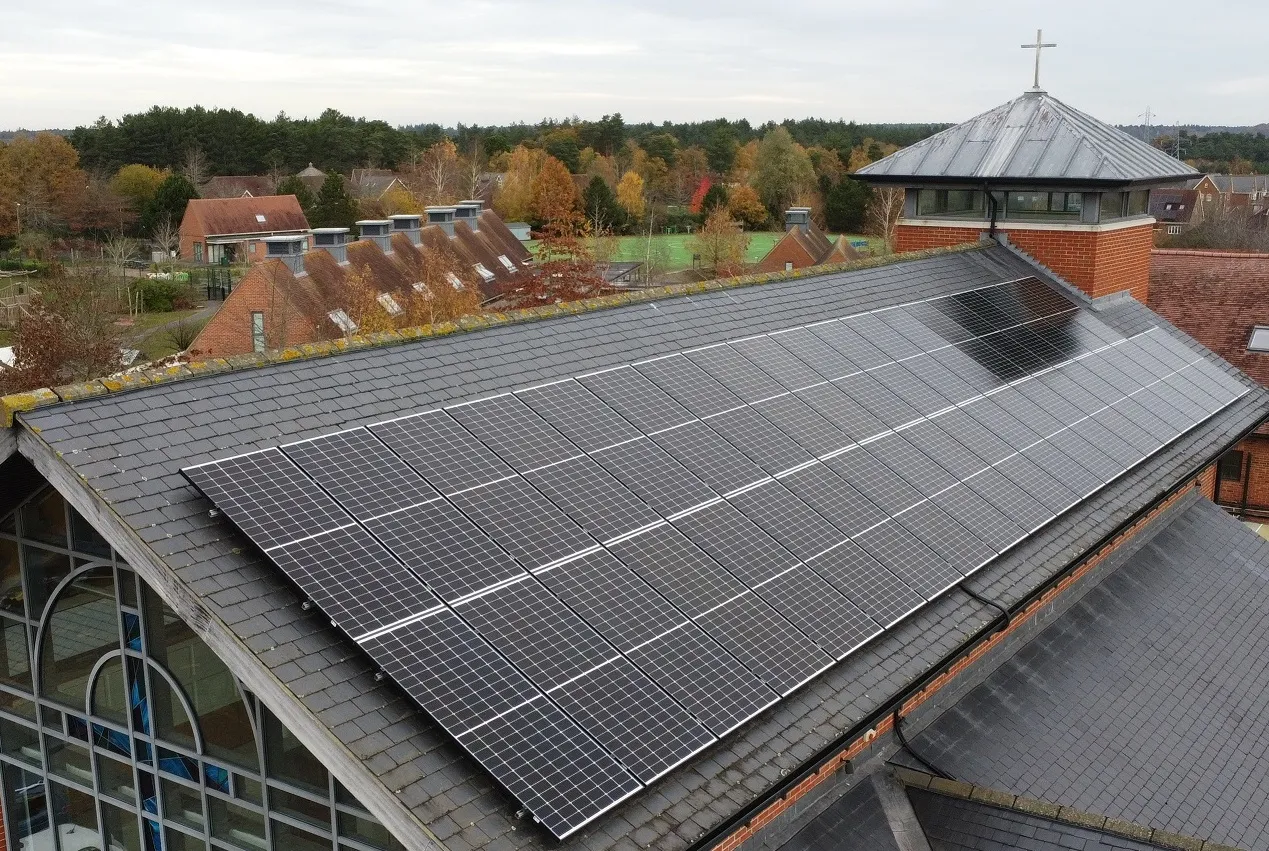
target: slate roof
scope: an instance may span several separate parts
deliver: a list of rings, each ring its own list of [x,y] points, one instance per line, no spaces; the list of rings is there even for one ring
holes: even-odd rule
[[[851,790],[836,801],[791,839],[779,847],[781,851],[901,851],[896,841],[873,783],[865,777]]]
[[[1188,836],[1247,849],[1269,849],[1269,597],[1269,543],[1207,500],[1195,499],[1126,562],[915,739],[916,750],[960,780]]]
[[[1269,326],[1269,254],[1190,250],[1154,250],[1151,256],[1149,291],[1149,307],[1264,385],[1269,386],[1269,354],[1248,351],[1248,346],[1254,326]]]
[[[87,486],[120,520],[122,532],[144,540],[175,588],[195,596],[208,629],[227,629],[245,646],[253,674],[281,687],[267,698],[322,725],[305,742],[319,754],[352,753],[363,776],[340,778],[355,789],[378,782],[448,849],[623,848],[681,849],[726,822],[813,757],[819,748],[865,720],[996,616],[994,612],[956,591],[936,601],[709,750],[561,844],[515,815],[518,806],[392,685],[374,681],[372,665],[317,612],[306,612],[288,582],[184,481],[178,468],[410,412],[687,348],[1043,273],[1005,247],[955,251],[887,265],[670,298],[381,348],[225,373],[21,413],[18,420]],[[973,580],[980,592],[1010,604],[1023,599],[1147,505],[1178,486],[1269,414],[1269,393],[1257,389],[983,569]],[[1129,297],[1102,299],[1097,316],[1122,332],[1131,334],[1162,321]]]
[[[1198,191],[1193,189],[1168,188],[1151,190],[1148,210],[1149,214],[1159,221],[1167,223],[1186,223],[1190,222],[1198,202]]]
[[[1029,851],[1153,851],[1161,846],[1145,843],[1032,815],[918,789],[908,789],[908,795],[932,851],[1002,851],[1013,848]]]
[[[1032,90],[1007,103],[892,154],[860,169],[855,176],[871,182],[911,182],[911,178],[1032,183],[1039,181],[1121,184],[1180,181],[1200,172],[1133,136],[1083,113],[1044,92]]]

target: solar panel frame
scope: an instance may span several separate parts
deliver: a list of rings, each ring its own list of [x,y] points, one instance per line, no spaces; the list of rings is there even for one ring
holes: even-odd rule
[[[811,455],[818,456],[849,446],[854,442],[849,436],[819,414],[797,395],[790,394],[765,401],[754,406],[759,413]]]
[[[881,632],[881,627],[809,566],[799,564],[754,588],[755,592],[813,641],[833,660],[839,660]]]
[[[589,457],[582,456],[525,474],[525,478],[554,505],[570,517],[574,522],[598,541],[606,541],[660,521],[662,516]]]
[[[746,407],[706,419],[707,424],[748,457],[760,468],[769,475],[775,475],[814,460],[814,456],[754,408]]]
[[[356,428],[350,430],[281,446],[282,451],[344,509],[359,520],[440,498],[440,493],[365,428]]]
[[[720,344],[706,348],[688,351],[683,354],[744,402],[751,403],[788,392],[781,384],[728,344]]]
[[[703,421],[697,421],[659,433],[650,438],[715,492],[722,494],[750,485],[766,477],[765,472]]]
[[[582,451],[512,393],[497,396],[447,408],[446,412],[514,469],[521,473],[582,455]]]
[[[579,376],[576,380],[643,433],[648,434],[693,420],[695,416],[630,365],[602,372]]]
[[[778,481],[771,481],[743,493],[729,497],[728,501],[748,519],[761,528],[796,556],[804,560],[841,541],[845,534]]]
[[[639,439],[594,453],[591,457],[612,475],[664,517],[670,517],[680,512],[717,498],[719,494],[650,439]]]
[[[737,396],[686,357],[679,354],[634,364],[635,369],[697,417],[704,417],[741,406],[744,402]]]
[[[673,526],[667,524],[610,545],[607,550],[690,618],[694,618],[748,591],[748,587],[699,548]]]
[[[807,561],[806,565],[855,605],[858,609],[885,629],[926,603],[926,599],[879,561],[851,540],[846,540],[839,545]]]
[[[640,437],[642,432],[576,380],[571,379],[551,384],[517,391],[517,396],[539,415],[583,451],[590,452],[615,444]]]
[[[745,584],[753,587],[790,568],[798,563],[798,559],[780,543],[747,518],[730,502],[722,501],[676,519],[673,525],[690,540]]]
[[[697,619],[698,624],[724,648],[777,694],[786,695],[834,663],[834,658],[826,654],[810,639],[754,593],[747,592],[711,610]]]
[[[439,491],[448,495],[513,475],[514,471],[444,411],[434,410],[371,425],[367,428]]]
[[[812,465],[781,478],[780,483],[822,517],[847,536],[851,536],[881,521],[888,515],[885,510],[847,482],[830,467],[822,465]]]
[[[594,539],[524,479],[517,477],[496,482],[451,496],[456,507],[530,571],[597,545]]]
[[[805,362],[769,336],[759,336],[740,340],[730,344],[735,349],[779,383],[785,390],[794,391],[820,383],[826,380],[822,375]]]

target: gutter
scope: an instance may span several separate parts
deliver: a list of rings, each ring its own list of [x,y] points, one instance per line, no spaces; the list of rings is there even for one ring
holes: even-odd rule
[[[687,851],[708,851],[735,832],[743,828],[762,812],[785,798],[798,786],[814,776],[851,746],[897,712],[939,678],[950,672],[954,665],[999,630],[999,619],[993,619],[901,691],[894,695],[844,733],[821,748],[813,757],[780,781],[764,790],[759,797],[688,846]],[[1097,556],[1113,542],[1168,500],[1191,485],[1201,471],[1215,464],[1220,457],[1259,428],[1258,423],[1209,456],[1192,472],[1183,477],[1181,484],[1170,488],[1147,503],[1103,536],[1079,558],[1063,567],[1017,602],[1006,608],[1011,619],[1058,586],[1063,579]]]

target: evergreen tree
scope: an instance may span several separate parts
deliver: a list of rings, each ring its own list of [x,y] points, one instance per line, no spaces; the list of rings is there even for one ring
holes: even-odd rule
[[[844,177],[825,192],[824,216],[827,228],[833,233],[861,233],[864,229],[868,206],[871,199],[871,190],[866,184],[848,177]]]
[[[706,153],[711,170],[720,175],[726,175],[733,167],[739,146],[733,131],[726,124],[721,124],[711,133],[705,146]]]
[[[729,196],[725,187],[721,184],[714,184],[709,188],[701,202],[700,215],[708,217],[713,210],[717,208],[725,208],[728,206]]]
[[[605,230],[609,230],[616,233],[625,229],[627,217],[624,210],[620,205],[615,194],[603,178],[597,175],[591,179],[582,196],[582,206],[583,212],[596,234]]]
[[[200,197],[194,186],[184,177],[177,174],[168,176],[159,186],[143,211],[139,224],[143,233],[150,234],[162,223],[169,221],[174,225],[179,225],[184,215],[188,201]]]
[[[306,217],[311,218],[314,212],[316,198],[310,188],[296,176],[292,175],[286,177],[280,181],[275,188],[275,195],[295,195]]]
[[[359,216],[359,209],[356,201],[346,189],[342,177],[338,174],[331,174],[325,179],[313,205],[312,213],[309,217],[310,227],[353,227]]]

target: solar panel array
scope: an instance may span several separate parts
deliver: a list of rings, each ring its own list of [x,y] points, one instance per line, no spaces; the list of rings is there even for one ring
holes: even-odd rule
[[[187,477],[552,833],[563,838],[747,721],[1249,390],[1157,327],[1126,338],[1042,282],[1028,279],[656,358],[186,469]]]

